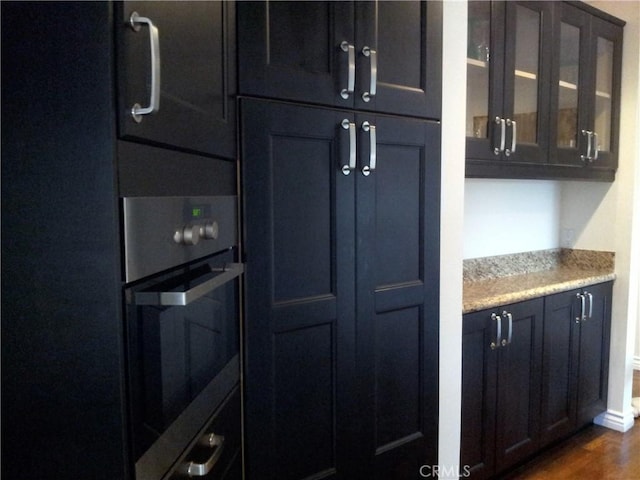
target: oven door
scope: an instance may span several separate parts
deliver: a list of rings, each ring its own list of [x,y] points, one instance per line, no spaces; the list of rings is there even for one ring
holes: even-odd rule
[[[243,271],[242,264],[234,263],[234,249],[180,268],[138,283],[124,291],[127,302],[127,335],[133,445],[136,462],[136,479],[160,479],[171,470],[184,451],[201,432],[219,406],[239,381],[239,277]]]

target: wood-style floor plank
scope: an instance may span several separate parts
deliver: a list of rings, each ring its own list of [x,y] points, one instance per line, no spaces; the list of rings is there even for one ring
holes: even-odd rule
[[[594,425],[588,427],[569,439],[548,450],[506,477],[510,480],[640,480],[640,417],[632,429],[624,433],[617,432],[610,429]],[[640,396],[640,371],[634,371],[633,397]]]

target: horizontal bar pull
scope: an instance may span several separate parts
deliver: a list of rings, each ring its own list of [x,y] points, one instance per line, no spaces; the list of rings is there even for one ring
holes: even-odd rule
[[[165,292],[141,291],[135,293],[135,304],[143,306],[186,306],[216,289],[239,276],[244,272],[244,264],[240,263],[228,263],[223,269],[211,269],[210,272],[221,272],[220,274],[186,291],[171,291]]]
[[[209,458],[203,463],[197,463],[192,461],[184,463],[182,470],[188,477],[202,477],[209,474],[219,460],[223,452],[225,437],[211,433],[205,435],[199,440],[198,445],[213,449],[213,452]]]
[[[160,98],[161,76],[159,34],[158,29],[149,18],[139,16],[138,12],[132,12],[129,22],[132,29],[137,32],[140,30],[140,24],[147,24],[149,29],[151,60],[151,88],[149,106],[143,107],[137,103],[131,108],[131,114],[135,122],[140,123],[143,115],[147,115],[159,111]]]

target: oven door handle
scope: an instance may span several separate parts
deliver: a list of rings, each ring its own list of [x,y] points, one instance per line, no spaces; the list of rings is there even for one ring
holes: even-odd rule
[[[222,273],[199,285],[183,292],[162,292],[144,291],[135,293],[135,304],[142,306],[186,306],[205,295],[241,275],[244,271],[244,264],[240,263],[227,263],[224,268],[219,270],[211,269],[212,272],[221,271]]]

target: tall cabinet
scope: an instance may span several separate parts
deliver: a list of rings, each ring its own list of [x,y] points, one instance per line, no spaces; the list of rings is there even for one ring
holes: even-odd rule
[[[425,66],[439,63],[441,14],[439,2],[352,3],[348,2],[239,3],[238,7],[240,80],[241,144],[246,264],[245,393],[246,474],[249,479],[355,478],[404,479],[418,477],[419,466],[437,464],[439,220],[440,170],[439,80],[439,69]],[[353,36],[354,27],[367,20],[369,29],[379,35],[365,41]],[[402,34],[390,36],[388,27],[404,18]],[[344,92],[343,80],[348,87],[354,73],[353,91]],[[346,16],[349,20],[346,31],[338,31]],[[254,75],[264,78],[254,85]],[[309,45],[308,34],[317,41]],[[370,55],[361,54],[366,45]],[[309,84],[294,79],[308,78]]]

